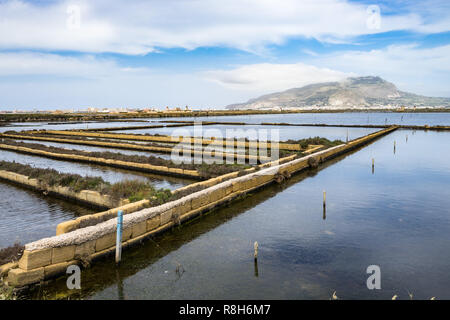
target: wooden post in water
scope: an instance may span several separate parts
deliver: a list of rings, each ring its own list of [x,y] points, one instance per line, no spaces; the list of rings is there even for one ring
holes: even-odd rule
[[[396,147],[396,142],[394,139],[394,153],[395,155]]]
[[[408,135],[406,135],[406,142],[408,142]]]
[[[255,262],[257,260],[258,252],[258,243],[256,240],[254,243],[254,258]]]
[[[123,211],[121,210],[118,211],[117,228],[116,247],[116,254],[115,258],[116,264],[119,264],[121,260],[122,244],[122,233],[123,215]]]
[[[326,192],[324,189],[323,194],[323,207],[326,207]]]
[[[374,174],[374,158],[372,158],[372,174]]]

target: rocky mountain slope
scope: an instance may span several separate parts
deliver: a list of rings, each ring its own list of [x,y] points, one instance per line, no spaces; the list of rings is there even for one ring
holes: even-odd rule
[[[430,107],[450,107],[450,98],[437,98],[418,95],[398,90],[395,85],[379,77],[368,76],[366,77],[358,77],[348,78],[340,82],[329,82],[309,85],[299,88],[294,88],[281,92],[265,95],[248,101],[247,103],[235,104],[227,106],[228,109],[263,109],[294,108],[307,108],[312,107],[341,109],[354,108],[398,107],[405,106],[410,107],[414,106],[421,107],[425,106]]]

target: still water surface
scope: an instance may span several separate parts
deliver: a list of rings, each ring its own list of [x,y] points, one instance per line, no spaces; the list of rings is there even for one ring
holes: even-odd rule
[[[15,242],[19,242],[23,244],[43,238],[55,235],[57,225],[63,221],[70,220],[82,215],[98,212],[98,210],[91,209],[69,202],[51,197],[4,182],[0,182],[0,215],[2,222],[0,225],[0,248],[11,246]]]
[[[428,299],[433,296],[439,299],[450,299],[450,191],[450,164],[448,154],[449,133],[398,130],[351,154],[337,159],[316,172],[296,175],[285,185],[274,185],[150,241],[139,247],[124,252],[122,265],[117,269],[110,258],[82,272],[82,292],[73,293],[73,298],[112,299],[329,299],[334,291],[342,299],[389,299],[395,294],[404,299],[409,299],[408,292],[412,293],[415,299]],[[30,293],[31,297],[57,298],[66,296],[65,277],[39,293]],[[381,290],[368,290],[366,268],[370,265],[378,265],[381,269]],[[259,241],[259,257],[256,266],[253,260],[253,241]],[[322,204],[322,191],[327,190],[327,205],[325,220]],[[371,158],[375,158],[375,171],[371,167]]]
[[[61,222],[72,219],[81,215],[98,212],[99,210],[90,209],[51,197],[47,197],[36,191],[32,191],[0,180],[0,248],[12,245],[16,240],[24,244],[45,237],[55,235],[56,226]],[[0,150],[0,160],[13,161],[24,164],[28,164],[40,168],[51,168],[63,173],[73,173],[85,176],[101,176],[106,182],[116,183],[127,179],[131,180],[136,179],[149,182],[156,188],[176,189],[194,182],[192,180],[119,169],[96,165],[50,159],[41,157]]]

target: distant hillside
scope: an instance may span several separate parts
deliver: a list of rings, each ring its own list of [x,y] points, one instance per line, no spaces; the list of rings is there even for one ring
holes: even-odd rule
[[[427,97],[406,92],[399,91],[394,84],[386,81],[379,77],[368,76],[366,77],[360,77],[348,78],[340,82],[329,82],[309,85],[299,88],[294,88],[281,92],[265,95],[258,98],[249,100],[247,103],[235,104],[227,106],[228,109],[266,109],[318,107],[340,109],[355,108],[392,107],[407,106],[450,107],[450,98]]]

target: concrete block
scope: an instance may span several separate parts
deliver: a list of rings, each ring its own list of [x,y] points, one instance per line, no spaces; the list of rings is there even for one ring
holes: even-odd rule
[[[30,270],[24,270],[20,268],[11,269],[8,274],[8,285],[17,287],[21,287],[30,284],[39,282],[44,280],[44,267],[34,269]]]
[[[52,248],[45,249],[32,251],[25,250],[19,262],[19,268],[25,270],[29,270],[45,266],[51,264],[52,260]]]
[[[75,230],[79,228],[80,222],[77,220],[69,220],[71,221],[66,221],[61,223],[57,225],[56,231],[56,235],[58,235],[70,232]]]
[[[74,257],[76,258],[89,256],[95,253],[95,248],[96,242],[95,240],[91,240],[89,241],[88,241],[76,246],[75,251]]]
[[[96,240],[95,250],[98,252],[114,246],[115,246],[116,240],[116,234],[115,232],[113,233],[107,234],[103,236]]]
[[[44,267],[44,279],[47,279],[56,277],[63,274],[66,274],[67,268],[71,265],[77,265],[78,263],[75,259],[70,261],[54,264]]]
[[[131,238],[132,237],[133,227],[128,227],[124,229],[123,228],[122,235],[122,242],[127,240]]]
[[[231,194],[232,192],[233,194],[233,186],[231,183],[229,186],[225,187],[225,196],[227,196]]]
[[[76,245],[72,245],[70,246],[59,247],[53,248],[52,259],[52,264],[55,264],[67,261],[73,260],[75,255],[75,251]]]
[[[132,228],[132,234],[131,238],[135,238],[145,233],[146,233],[147,229],[147,225],[146,221],[143,221],[133,225]]]
[[[0,266],[0,278],[7,274],[11,269],[19,267],[18,266],[18,262],[11,262]]]
[[[161,221],[160,224],[163,225],[171,221],[174,212],[174,208],[171,208],[166,211],[162,213],[161,213],[160,217]]]
[[[209,195],[206,193],[202,193],[204,194],[199,195],[196,197],[192,199],[192,204],[191,202],[192,209],[196,209],[201,207],[207,204],[209,200]]]
[[[225,188],[220,188],[215,190],[210,193],[210,202],[215,202],[220,200],[224,198],[225,196]]]
[[[232,189],[233,193],[237,192],[243,189],[242,182],[240,181],[233,181],[232,184]]]
[[[157,228],[160,226],[161,221],[160,216],[158,216],[151,218],[146,221],[147,225],[147,232]]]

